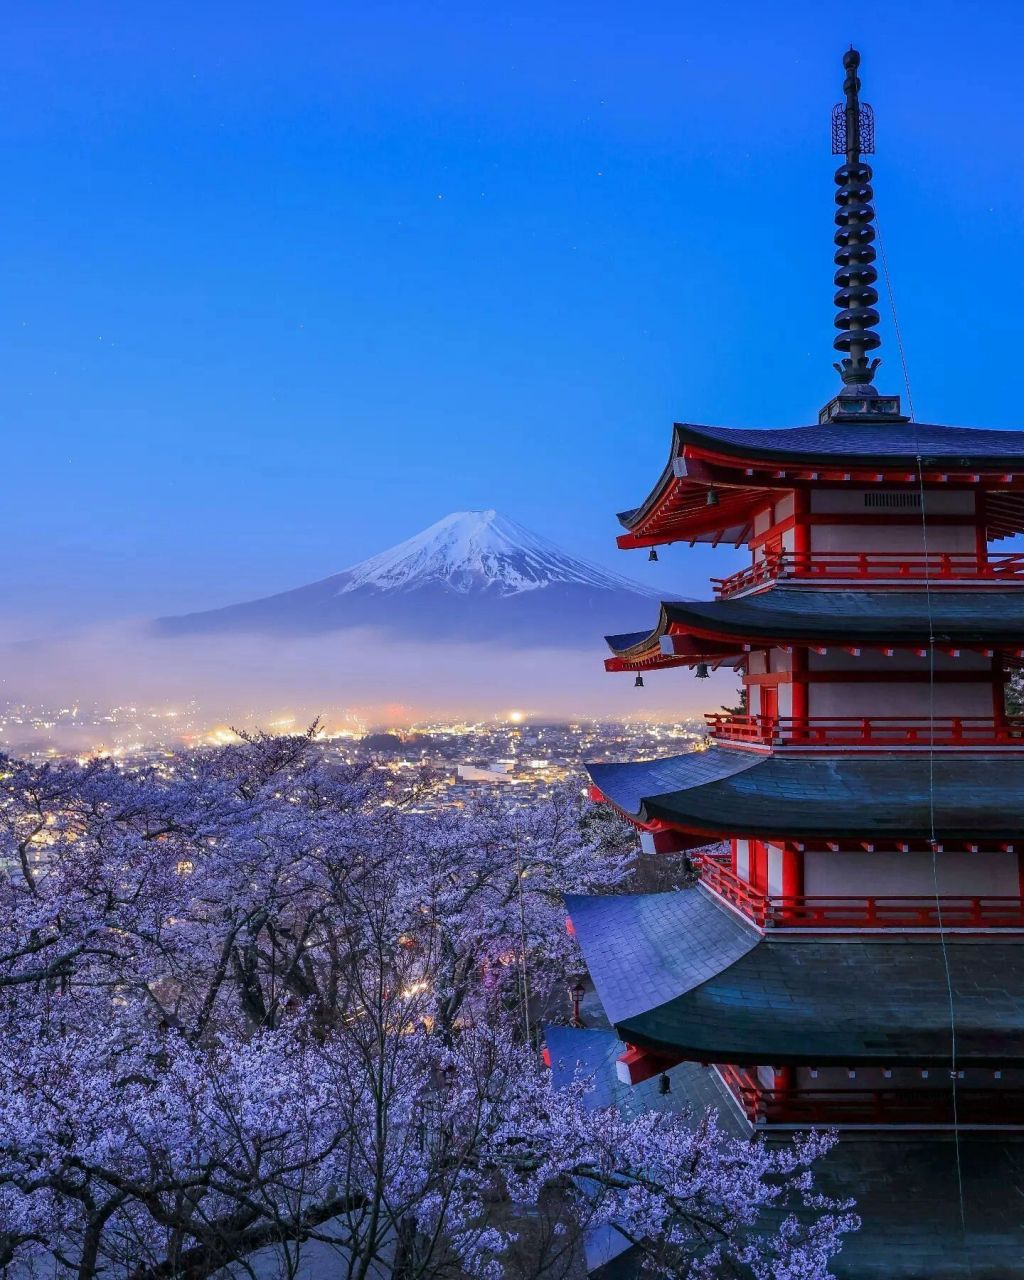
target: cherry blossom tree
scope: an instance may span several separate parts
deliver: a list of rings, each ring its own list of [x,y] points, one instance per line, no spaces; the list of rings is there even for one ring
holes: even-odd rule
[[[286,1274],[309,1241],[334,1250],[351,1278],[566,1275],[578,1264],[580,1232],[607,1224],[638,1249],[658,1275],[822,1278],[853,1217],[816,1197],[809,1169],[831,1142],[820,1135],[779,1150],[721,1134],[711,1117],[650,1115],[633,1120],[590,1106],[586,1080],[554,1093],[521,1007],[523,974],[536,1003],[581,962],[564,927],[563,892],[614,890],[631,871],[628,846],[605,839],[574,788],[527,806],[486,799],[459,810],[423,811],[434,780],[426,773],[404,782],[377,766],[341,767],[326,760],[312,733],[297,737],[250,736],[227,748],[186,753],[155,768],[0,761],[0,1268],[48,1264],[60,1277],[200,1280],[271,1248]],[[538,1234],[538,1206],[551,1229]]]

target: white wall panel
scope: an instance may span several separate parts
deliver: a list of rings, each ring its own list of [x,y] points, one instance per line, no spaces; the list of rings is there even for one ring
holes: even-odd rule
[[[931,853],[849,852],[809,852],[804,855],[804,893],[809,896],[932,896],[935,888]],[[1019,890],[1017,854],[948,852],[935,854],[940,892],[947,896],[1018,896]]]

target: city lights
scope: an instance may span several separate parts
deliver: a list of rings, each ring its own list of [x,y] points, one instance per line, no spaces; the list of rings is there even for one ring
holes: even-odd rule
[[[565,782],[584,785],[583,760],[652,759],[706,746],[704,720],[658,721],[638,718],[620,722],[577,719],[570,722],[546,722],[518,707],[485,722],[419,720],[384,728],[347,711],[335,722],[325,720],[315,737],[327,760],[347,767],[371,760],[401,783],[416,777],[416,809],[423,813],[466,806],[479,792],[498,788],[512,804],[529,806]],[[50,760],[65,755],[82,765],[103,758],[124,769],[147,763],[165,778],[191,766],[183,752],[219,749],[242,741],[229,724],[192,702],[186,705],[144,707],[136,705],[53,707],[0,701],[0,747],[25,759]],[[303,733],[308,721],[302,713],[283,712],[264,723],[268,732]],[[246,718],[238,727],[256,731],[261,722]]]

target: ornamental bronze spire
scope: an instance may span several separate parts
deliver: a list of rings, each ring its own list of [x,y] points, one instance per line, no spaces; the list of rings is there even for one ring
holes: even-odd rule
[[[851,47],[843,56],[845,101],[835,105],[832,114],[832,152],[845,158],[836,171],[835,285],[834,303],[839,310],[834,322],[840,332],[832,345],[845,356],[834,366],[842,377],[843,387],[819,413],[819,422],[860,422],[907,421],[900,413],[899,397],[879,394],[872,381],[880,361],[867,355],[881,345],[875,329],[878,323],[874,237],[876,237],[871,168],[861,156],[874,153],[874,118],[871,106],[860,101],[859,53]]]
[[[871,106],[860,101],[859,53],[851,47],[843,56],[845,102],[834,106],[832,121],[832,153],[846,156],[835,175],[836,193],[835,274],[834,281],[838,288],[833,301],[839,309],[834,324],[841,331],[834,341],[834,347],[847,355],[835,365],[847,387],[857,387],[861,395],[877,394],[870,385],[880,360],[868,358],[867,353],[879,347],[880,339],[874,329],[878,322],[875,259],[875,232],[871,167],[861,159],[863,154],[874,154],[874,121]]]

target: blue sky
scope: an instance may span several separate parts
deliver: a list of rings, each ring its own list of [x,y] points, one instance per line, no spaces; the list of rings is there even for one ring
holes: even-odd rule
[[[1024,106],[1019,67],[1024,9],[1017,3],[620,4],[208,3],[6,5],[0,54],[0,153],[4,191],[0,260],[0,412],[5,454],[3,611],[9,630],[199,608],[266,593],[323,576],[410,534],[451,509],[494,506],[580,554],[695,595],[708,572],[728,571],[727,556],[677,551],[657,565],[614,551],[615,513],[646,494],[665,458],[672,419],[746,426],[805,424],[833,391],[830,108],[841,92],[841,52],[852,39],[862,48],[865,95],[877,112],[876,193],[921,420],[1018,427],[1024,197]],[[900,389],[900,367],[886,321],[882,388]]]

